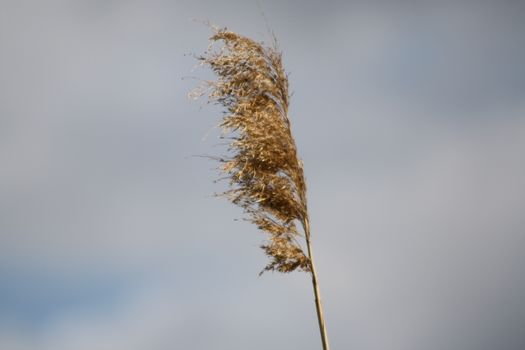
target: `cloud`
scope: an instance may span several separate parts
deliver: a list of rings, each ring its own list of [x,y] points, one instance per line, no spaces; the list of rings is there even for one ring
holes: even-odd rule
[[[221,200],[209,198],[225,184],[212,184],[214,165],[189,155],[221,152],[211,137],[201,141],[220,116],[215,108],[192,103],[184,97],[194,81],[179,79],[187,75],[209,76],[204,72],[191,72],[195,60],[183,54],[205,50],[208,29],[187,19],[200,16],[257,38],[264,38],[264,22],[255,5],[237,3],[185,2],[56,2],[7,4],[0,23],[2,55],[0,93],[0,261],[0,289],[0,349],[143,349],[319,348],[315,316],[307,275],[256,277],[266,260],[257,247],[264,237],[246,223],[231,221],[242,213]],[[519,327],[525,318],[521,301],[525,286],[520,269],[523,265],[525,188],[522,152],[525,147],[523,51],[520,5],[474,5],[467,1],[448,5],[440,3],[415,8],[357,3],[301,6],[294,2],[263,4],[281,43],[294,94],[291,109],[293,128],[306,168],[315,245],[330,336],[334,348],[384,349],[517,349],[525,343]]]
[[[348,165],[335,171],[318,173],[310,182],[313,224],[316,239],[319,268],[326,296],[327,314],[334,314],[339,344],[357,344],[364,349],[387,348],[397,349],[418,347],[466,349],[485,348],[483,343],[497,344],[504,349],[513,349],[525,344],[522,335],[513,325],[524,322],[525,312],[517,296],[525,293],[525,282],[519,270],[524,263],[523,219],[519,212],[525,203],[525,166],[517,161],[525,144],[525,124],[522,118],[510,118],[503,122],[496,122],[452,136],[436,130],[444,136],[441,142],[419,157],[413,157],[408,167],[372,175],[356,171]],[[346,327],[359,329],[350,333],[343,332]],[[522,111],[517,111],[516,117],[522,116]]]

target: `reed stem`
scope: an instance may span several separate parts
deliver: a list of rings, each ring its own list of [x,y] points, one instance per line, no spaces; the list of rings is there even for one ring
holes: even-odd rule
[[[321,300],[319,284],[314,262],[311,244],[310,235],[310,227],[308,217],[304,221],[305,234],[307,249],[308,257],[310,261],[310,265],[311,270],[313,290],[314,290],[316,308],[319,327],[323,348],[323,350],[329,350],[329,345],[327,332],[325,322],[323,308]]]

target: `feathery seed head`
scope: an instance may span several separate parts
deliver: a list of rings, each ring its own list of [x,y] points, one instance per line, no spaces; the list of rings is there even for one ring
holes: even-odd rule
[[[282,65],[282,57],[276,47],[266,47],[252,40],[225,29],[217,29],[212,37],[209,49],[204,55],[198,58],[202,64],[210,67],[217,76],[217,80],[206,82],[206,90],[200,90],[196,94],[200,96],[207,92],[209,100],[222,105],[225,109],[223,118],[220,124],[224,134],[230,140],[227,156],[220,158],[221,170],[229,180],[230,189],[223,194],[233,203],[242,207],[248,215],[248,219],[269,235],[269,239],[261,247],[270,258],[270,262],[263,271],[290,272],[296,270],[310,271],[310,262],[296,238],[307,233],[300,233],[295,223],[300,223],[304,227],[308,219],[306,197],[306,188],[302,164],[298,158],[295,142],[292,136],[288,114],[289,95],[288,90],[288,79]],[[213,48],[213,43],[221,42],[222,46],[217,50]]]

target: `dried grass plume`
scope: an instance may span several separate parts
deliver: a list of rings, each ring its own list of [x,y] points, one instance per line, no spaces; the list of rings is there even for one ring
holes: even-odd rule
[[[202,64],[209,65],[219,78],[215,81],[209,81],[192,93],[195,97],[206,93],[210,100],[225,106],[225,114],[220,125],[223,131],[223,137],[229,140],[228,154],[218,159],[222,163],[221,170],[229,180],[231,189],[224,193],[233,203],[242,207],[248,215],[248,219],[269,235],[268,242],[261,246],[270,259],[270,263],[263,269],[269,271],[290,272],[296,270],[310,271],[309,259],[303,251],[298,239],[305,234],[304,228],[308,219],[305,181],[302,163],[298,158],[295,142],[292,136],[288,114],[289,95],[287,75],[283,68],[281,55],[275,46],[267,48],[252,40],[225,29],[218,29],[211,38],[212,44],[203,56],[198,57]],[[223,45],[218,50],[214,50],[213,42],[223,41]],[[297,222],[303,226],[302,233],[297,229]]]
[[[217,76],[217,80],[207,81],[192,93],[193,97],[208,96],[209,101],[224,106],[224,113],[220,126],[223,131],[223,138],[229,142],[225,156],[215,158],[221,163],[221,171],[229,182],[229,190],[223,193],[231,202],[242,207],[248,215],[247,219],[268,234],[268,239],[261,247],[270,260],[263,271],[276,271],[285,273],[300,270],[310,273],[314,290],[319,327],[324,350],[329,350],[328,341],[311,245],[305,181],[302,163],[299,159],[288,115],[289,100],[288,77],[282,65],[282,57],[275,40],[273,46],[266,46],[228,30],[215,28],[209,48],[202,56],[197,57],[202,65],[210,67]]]

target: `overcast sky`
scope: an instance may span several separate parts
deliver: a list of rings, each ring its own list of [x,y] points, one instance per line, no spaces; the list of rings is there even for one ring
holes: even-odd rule
[[[267,262],[258,246],[265,236],[242,220],[241,210],[212,195],[225,185],[212,183],[217,176],[212,162],[191,155],[222,153],[216,139],[220,110],[201,101],[188,100],[187,93],[211,73],[195,67],[193,56],[206,50],[210,29],[198,21],[207,20],[261,41],[269,41],[268,25],[279,39],[293,94],[290,109],[293,130],[307,175],[314,247],[332,349],[375,350],[520,350],[525,348],[525,42],[525,7],[518,1],[427,1],[417,4],[404,1],[250,1],[1,0],[0,5],[0,348],[12,350],[321,349],[310,281],[306,273],[257,275]]]

